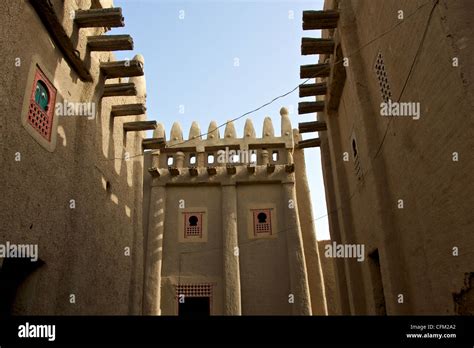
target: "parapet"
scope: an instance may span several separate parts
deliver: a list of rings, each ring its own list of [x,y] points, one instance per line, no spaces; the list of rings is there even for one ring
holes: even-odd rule
[[[233,120],[219,126],[214,120],[210,124],[206,133],[202,133],[197,122],[192,123],[187,140],[183,135],[183,131],[178,121],[174,123],[170,132],[170,138],[166,140],[165,130],[162,124],[158,124],[154,132],[154,138],[161,138],[164,142],[163,147],[156,151],[152,151],[153,161],[153,167],[149,170],[152,175],[156,177],[162,176],[163,181],[165,177],[185,180],[192,177],[198,180],[208,177],[234,176],[246,179],[248,174],[256,179],[267,178],[270,174],[274,179],[283,178],[294,172],[294,166],[292,153],[295,147],[295,138],[286,107],[281,109],[281,134],[276,137],[271,117],[264,118],[261,137],[257,137],[253,124],[250,118],[246,120],[242,138],[238,137]],[[219,130],[224,127],[223,137]]]
[[[216,122],[212,121],[209,125],[207,132],[201,133],[200,127],[197,122],[193,122],[187,139],[184,138],[181,126],[178,121],[174,123],[171,130],[169,139],[166,143],[166,147],[160,151],[170,153],[179,151],[186,152],[192,151],[203,152],[210,148],[229,147],[233,149],[246,149],[272,147],[279,147],[287,149],[294,149],[294,143],[293,132],[287,109],[283,107],[280,111],[281,119],[281,135],[275,136],[272,118],[266,117],[263,124],[262,137],[257,137],[251,118],[246,120],[242,138],[237,137],[234,121],[229,121],[224,125],[218,126]],[[154,136],[165,138],[163,126],[159,124]],[[220,130],[224,127],[224,134],[222,137]]]

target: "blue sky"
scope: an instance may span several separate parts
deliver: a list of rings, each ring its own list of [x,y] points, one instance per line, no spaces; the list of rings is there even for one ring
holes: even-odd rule
[[[141,53],[145,58],[145,68],[147,84],[147,118],[163,123],[168,135],[174,121],[179,120],[186,139],[192,122],[198,121],[202,132],[206,132],[211,119],[220,124],[248,112],[289,91],[303,81],[299,79],[299,65],[316,63],[317,56],[300,56],[300,45],[302,36],[320,37],[320,31],[303,32],[301,26],[302,10],[322,9],[322,0],[314,1],[262,1],[219,1],[115,0],[115,6],[122,7],[125,19],[125,27],[112,29],[109,34],[128,33],[134,38],[135,51],[117,52],[117,59],[131,59],[135,53]],[[329,234],[319,149],[306,149],[305,154],[317,235],[317,239],[329,239]],[[242,137],[244,124],[247,117],[252,119],[258,136],[261,136],[264,116],[272,116],[276,134],[280,133],[280,120],[279,109],[283,106],[289,107],[293,128],[297,128],[298,122],[314,120],[315,114],[297,116],[297,107],[299,99],[297,91],[258,111],[235,122],[238,137]],[[303,138],[314,137],[318,134],[305,134]]]

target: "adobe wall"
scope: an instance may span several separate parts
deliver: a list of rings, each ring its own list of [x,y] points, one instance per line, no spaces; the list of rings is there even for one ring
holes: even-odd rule
[[[316,314],[325,314],[325,299],[313,226],[308,223],[303,230],[300,214],[306,219],[311,208],[304,196],[305,186],[302,181],[297,194],[298,181],[305,177],[299,172],[305,170],[303,156],[293,162],[292,154],[295,144],[287,110],[281,108],[282,135],[275,136],[270,118],[265,119],[261,138],[257,138],[251,120],[246,121],[243,138],[237,137],[233,122],[228,123],[221,139],[216,122],[211,123],[206,138],[202,137],[198,124],[193,122],[188,138],[184,139],[180,125],[175,122],[165,148],[150,152],[144,190],[151,190],[149,204],[146,200],[144,209],[148,209],[147,251],[144,312],[150,314],[178,314],[176,286],[190,284],[213,284],[212,314],[240,315],[311,314],[311,300],[315,297]],[[201,211],[206,215],[202,235],[192,241],[184,239],[183,213]],[[255,150],[255,161],[252,165],[242,157],[237,163],[221,162],[218,150]],[[271,213],[271,234],[263,236],[257,234],[252,210],[269,209]],[[159,124],[153,136],[166,138],[164,127]],[[306,268],[307,258],[319,267]],[[314,246],[310,245],[312,240],[304,235],[313,234]],[[318,274],[307,275],[310,271]]]
[[[328,124],[328,141],[332,174],[326,170],[325,180],[335,182],[337,225],[331,221],[331,234],[336,227],[340,231],[342,243],[364,243],[367,255],[378,247],[387,314],[455,314],[453,295],[463,288],[465,273],[472,271],[474,239],[472,235],[473,220],[471,211],[473,182],[470,178],[474,165],[468,158],[474,143],[469,130],[473,129],[472,108],[472,82],[469,62],[472,58],[472,29],[468,25],[467,13],[472,13],[474,3],[467,1],[440,1],[433,11],[424,42],[419,50],[420,44],[432,6],[431,2],[417,10],[425,1],[400,2],[394,1],[340,1],[340,18],[336,34],[341,43],[344,56],[350,56],[346,72],[347,76],[337,112],[319,116],[325,118]],[[366,262],[358,263],[353,260],[344,260],[344,271],[349,290],[349,302],[352,314],[376,314],[373,289],[374,280],[370,258],[366,257]],[[382,53],[393,99],[405,102],[420,102],[422,116],[417,120],[407,117],[381,117],[380,112],[381,94],[374,68],[378,52]],[[369,45],[365,44],[398,23],[397,10],[403,10],[405,19],[397,28]],[[356,138],[357,151],[363,174],[361,179],[357,178],[351,141]],[[459,67],[452,67],[452,57],[459,57]],[[343,161],[343,152],[348,152],[350,159],[347,163]],[[459,256],[453,256],[453,247],[459,247]],[[459,161],[453,161],[453,152],[459,153]],[[398,209],[399,199],[403,199],[403,209]],[[404,303],[399,303],[399,294],[404,296]]]
[[[0,96],[3,111],[0,116],[2,169],[0,174],[3,187],[0,205],[0,242],[38,244],[40,257],[46,264],[30,276],[20,289],[14,308],[15,314],[139,314],[141,305],[142,231],[141,225],[142,177],[142,156],[133,156],[141,153],[141,133],[128,133],[125,145],[122,127],[123,120],[132,121],[143,117],[125,117],[113,121],[109,118],[111,104],[131,103],[136,97],[100,99],[104,81],[99,76],[99,61],[114,60],[111,54],[93,52],[91,60],[86,59],[95,82],[83,83],[71,69],[45,29],[36,13],[28,1],[9,0],[3,4],[0,15],[2,46],[0,78],[3,92]],[[57,101],[95,102],[97,111],[95,119],[89,120],[84,117],[58,117],[57,143],[53,152],[47,151],[27,133],[21,122],[24,93],[31,93],[32,86],[27,85],[28,72],[34,56],[39,56],[41,68],[47,70],[58,92]],[[85,54],[86,35],[102,34],[101,29],[74,29],[68,12],[79,8],[88,9],[91,1],[65,1],[63,13],[57,12],[65,28],[77,41],[77,47],[83,58]],[[60,11],[63,5],[62,1],[54,1],[55,10]],[[131,247],[131,256],[124,256],[124,247]],[[126,151],[131,155],[130,161],[122,160]],[[70,304],[70,294],[75,294],[76,304]],[[75,209],[70,209],[70,199],[75,199]],[[21,58],[21,66],[15,67],[16,57]],[[16,152],[21,153],[21,161],[15,161]]]
[[[324,286],[325,290],[327,307],[327,311],[328,315],[338,315],[342,314],[340,310],[340,305],[336,295],[338,291],[335,275],[334,259],[328,258],[324,256],[325,250],[326,245],[332,242],[329,240],[319,240],[318,243],[319,252],[323,274],[324,280]]]

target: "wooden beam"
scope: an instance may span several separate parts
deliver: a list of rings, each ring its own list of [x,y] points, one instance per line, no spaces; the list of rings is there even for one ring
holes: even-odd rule
[[[158,177],[160,176],[160,172],[159,172],[158,168],[154,167],[153,168],[149,168],[148,170],[149,174],[153,177]]]
[[[169,173],[173,176],[178,176],[180,174],[180,170],[176,167],[170,166],[168,168]]]
[[[129,35],[100,35],[96,36],[87,36],[87,44],[90,51],[110,51],[129,50],[133,50],[134,45],[132,37]]]
[[[346,69],[343,65],[343,54],[342,50],[341,45],[338,45],[335,50],[335,54],[331,59],[335,61],[330,78],[328,80],[329,90],[326,97],[327,103],[327,107],[326,112],[328,116],[336,113],[339,108],[339,105],[344,87],[346,79]]]
[[[317,101],[315,102],[300,102],[298,105],[298,114],[302,114],[313,113],[317,112],[324,111],[324,105],[325,105],[324,101]]]
[[[76,10],[74,20],[76,24],[79,28],[104,27],[110,28],[115,27],[121,27],[125,26],[121,8],[102,8],[100,9]]]
[[[137,91],[134,82],[128,83],[106,84],[104,86],[103,94],[102,96],[104,97],[121,96],[135,96],[137,95]]]
[[[111,114],[113,117],[122,116],[138,115],[143,114],[146,112],[146,107],[141,103],[137,103],[135,104],[134,104],[113,105],[111,109]]]
[[[217,172],[216,167],[207,167],[207,169],[208,175],[213,176],[211,175],[216,175]]]
[[[157,125],[157,121],[136,121],[134,122],[127,122],[123,124],[123,128],[124,132],[135,131],[141,131],[152,130],[156,129]]]
[[[290,164],[286,164],[285,166],[285,170],[287,173],[291,173],[294,172],[295,168],[295,167],[294,163]]]
[[[326,10],[322,11],[303,11],[303,30],[331,29],[336,28],[339,17],[339,12],[335,10]]]
[[[115,78],[126,77],[143,76],[144,74],[143,65],[140,61],[136,60],[127,60],[123,61],[101,62],[100,67],[101,71],[106,78]]]
[[[189,172],[190,176],[197,176],[198,174],[198,169],[195,167],[189,167]]]
[[[324,54],[332,54],[334,50],[335,44],[333,39],[309,38],[302,38],[301,49],[301,55]]]
[[[314,121],[310,122],[306,122],[300,123],[298,125],[300,135],[302,133],[325,131],[327,130],[327,126],[325,122],[323,121]]]
[[[330,65],[325,63],[323,64],[318,64],[304,65],[300,67],[300,78],[308,78],[325,77],[329,76],[330,72]]]
[[[297,146],[298,149],[301,149],[313,147],[320,147],[321,142],[319,138],[315,138],[313,139],[303,140],[299,141],[298,145]]]
[[[268,164],[267,165],[267,173],[269,174],[274,173],[275,169],[275,165],[270,163]]]
[[[32,5],[49,34],[63,55],[66,61],[82,81],[87,82],[92,82],[93,80],[89,70],[81,59],[78,52],[75,48],[70,39],[68,34],[65,31],[54,10],[49,1],[39,0],[30,0],[31,5]]]
[[[327,85],[324,81],[323,83],[307,84],[303,84],[299,86],[299,96],[300,98],[304,97],[321,95],[325,95],[327,92]]]
[[[142,146],[143,150],[152,150],[161,149],[165,147],[166,143],[164,139],[165,138],[147,138],[142,140]]]

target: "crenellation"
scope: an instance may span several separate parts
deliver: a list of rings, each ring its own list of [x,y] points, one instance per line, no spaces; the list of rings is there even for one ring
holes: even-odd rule
[[[177,154],[182,157],[183,166],[200,168],[235,166],[268,166],[267,174],[273,174],[273,165],[290,165],[285,169],[288,174],[293,173],[291,153],[300,139],[297,130],[291,129],[291,124],[286,107],[280,110],[281,118],[282,136],[275,136],[272,121],[268,116],[264,120],[262,130],[262,137],[257,138],[251,118],[246,120],[242,138],[236,137],[235,125],[231,122],[226,125],[224,137],[220,137],[216,122],[212,121],[209,126],[207,137],[202,137],[198,122],[193,122],[190,128],[188,139],[183,139],[180,123],[175,122],[170,133],[171,139],[166,142],[166,146],[158,151],[164,155],[159,160],[155,159],[153,163],[158,163],[160,168],[166,169],[171,165],[176,167]],[[164,135],[164,127],[159,123],[153,137]],[[252,176],[255,172],[250,168],[247,173]],[[210,175],[216,175],[212,169]],[[165,180],[161,176],[158,180]],[[185,175],[181,170],[180,175]]]

